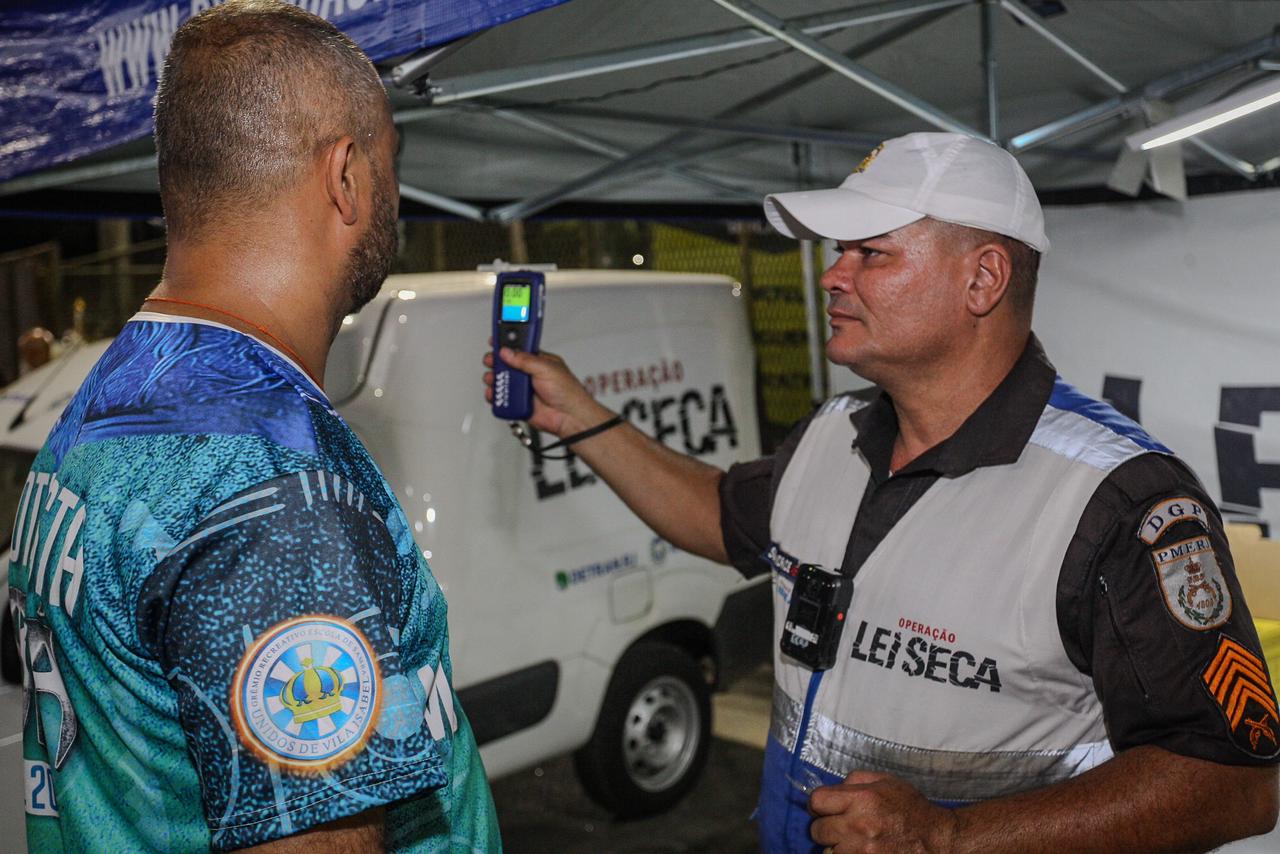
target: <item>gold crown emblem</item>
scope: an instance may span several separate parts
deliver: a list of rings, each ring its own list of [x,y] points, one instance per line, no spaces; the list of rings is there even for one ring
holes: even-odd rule
[[[341,693],[344,686],[342,678],[336,669],[327,665],[313,666],[313,659],[307,658],[302,661],[303,669],[288,680],[280,694],[280,702],[293,713],[294,723],[300,724],[326,717],[342,710]]]
[[[859,174],[866,170],[872,162],[885,147],[883,142],[866,155],[863,159],[853,171],[853,174]]]

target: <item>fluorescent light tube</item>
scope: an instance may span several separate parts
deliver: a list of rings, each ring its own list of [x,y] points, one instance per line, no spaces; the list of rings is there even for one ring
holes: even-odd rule
[[[1145,130],[1125,137],[1127,146],[1132,149],[1148,150],[1185,139],[1231,121],[1280,103],[1280,75],[1225,98],[1155,125]]]

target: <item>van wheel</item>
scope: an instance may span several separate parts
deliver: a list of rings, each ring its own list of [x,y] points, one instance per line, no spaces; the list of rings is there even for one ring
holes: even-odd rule
[[[706,762],[711,730],[710,689],[695,659],[678,646],[660,642],[642,642],[621,657],[604,699],[598,722],[590,741],[574,755],[576,771],[589,797],[619,818],[634,818],[659,813],[673,806],[694,786]]]

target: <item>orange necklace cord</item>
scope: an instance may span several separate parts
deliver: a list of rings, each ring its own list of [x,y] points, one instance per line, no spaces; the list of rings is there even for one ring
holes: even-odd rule
[[[166,303],[197,308],[232,318],[260,332],[297,363],[318,388],[322,385],[298,353],[264,327],[250,320],[232,312],[202,303],[174,298],[150,296],[144,302]]]

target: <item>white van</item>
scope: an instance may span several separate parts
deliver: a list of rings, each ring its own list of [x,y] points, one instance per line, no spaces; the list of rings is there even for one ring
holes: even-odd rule
[[[344,322],[325,371],[329,398],[367,445],[395,491],[447,598],[455,682],[491,775],[500,776],[570,750],[590,796],[619,815],[632,816],[660,811],[679,799],[697,780],[710,740],[710,691],[767,659],[771,641],[767,577],[748,584],[736,572],[679,551],[654,535],[580,461],[546,459],[521,445],[484,404],[480,360],[489,331],[494,273],[468,272],[392,276],[374,302]],[[759,455],[753,354],[741,291],[726,277],[642,272],[549,271],[543,347],[562,355],[600,400],[670,446],[721,467]],[[0,506],[7,524],[28,466],[63,407],[107,344],[101,341],[24,377],[0,397]]]

